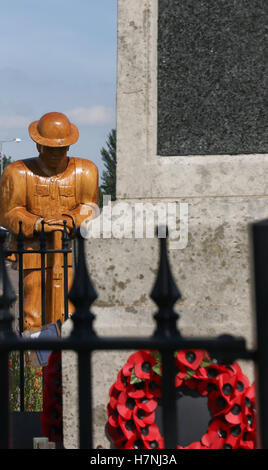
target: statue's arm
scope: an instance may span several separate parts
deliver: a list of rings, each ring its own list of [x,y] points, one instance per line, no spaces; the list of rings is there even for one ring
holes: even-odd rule
[[[74,222],[76,226],[80,226],[83,221],[88,218],[94,218],[98,213],[98,193],[99,189],[98,180],[98,168],[94,163],[90,161],[84,160],[82,163],[81,174],[79,178],[79,184],[80,186],[78,192],[80,196],[80,200],[78,205],[72,210],[68,211]]]
[[[19,227],[19,221],[22,221],[22,228],[23,232],[26,237],[32,237],[34,232],[36,221],[38,220],[38,216],[28,211],[26,207],[26,172],[20,165],[20,161],[10,164],[4,171],[1,179],[0,188],[0,224],[6,228],[11,232],[18,235]]]

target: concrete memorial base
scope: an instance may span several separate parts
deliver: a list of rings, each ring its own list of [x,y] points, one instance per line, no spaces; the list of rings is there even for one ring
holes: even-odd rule
[[[169,256],[172,272],[183,297],[174,308],[181,315],[177,325],[185,336],[217,336],[221,334],[229,334],[246,337],[250,348],[254,342],[254,328],[251,301],[250,255],[248,231],[248,223],[265,215],[266,198],[256,198],[250,202],[245,198],[224,198],[188,199],[189,211],[188,244],[184,249],[169,249]],[[152,334],[154,330],[153,315],[158,309],[149,297],[157,272],[159,252],[159,242],[157,238],[143,239],[102,239],[96,240],[86,240],[86,247],[88,266],[91,278],[98,293],[98,298],[91,308],[96,317],[94,327],[99,335],[108,336],[146,336]],[[106,407],[109,400],[109,389],[116,379],[118,372],[132,351],[120,352],[109,351],[93,353],[93,370],[94,446],[111,447],[105,435],[105,425],[107,420]],[[75,353],[63,352],[64,445],[67,449],[78,447],[77,435],[78,425],[76,376],[77,372]],[[254,378],[251,364],[241,363],[242,368],[252,382]],[[73,324],[69,319],[63,326],[63,335],[69,334]],[[134,207],[134,200],[127,202]]]

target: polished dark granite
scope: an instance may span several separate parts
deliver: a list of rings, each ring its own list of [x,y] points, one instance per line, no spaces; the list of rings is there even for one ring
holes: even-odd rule
[[[158,71],[158,155],[182,155],[264,153],[268,152],[268,94],[268,0],[159,0]]]

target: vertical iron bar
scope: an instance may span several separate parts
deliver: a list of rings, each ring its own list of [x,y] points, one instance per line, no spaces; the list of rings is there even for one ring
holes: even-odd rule
[[[268,343],[267,339],[268,329],[268,219],[251,225],[251,231],[253,254],[253,259],[255,291],[256,330],[257,348],[257,362],[256,366],[257,392],[257,409],[258,431],[258,439],[260,447],[264,449],[268,449],[268,406],[267,402],[268,392],[268,379],[267,375],[268,367]]]
[[[11,315],[10,310],[11,305],[15,302],[16,298],[15,292],[14,292],[6,269],[4,244],[6,236],[6,231],[1,229],[0,230],[0,342],[5,344],[5,340],[16,339],[16,336],[12,329],[13,316]],[[0,449],[8,449],[10,446],[10,440],[11,436],[10,431],[9,396],[9,367],[8,360],[9,362],[8,351],[3,351],[0,355],[0,378],[1,382],[0,391]]]
[[[22,220],[19,223],[19,231],[17,239],[18,258],[19,278],[19,332],[21,336],[24,329],[24,295],[23,288],[24,290],[23,279],[23,258],[24,242],[24,238],[22,230]],[[24,368],[24,351],[20,351],[20,377],[19,381],[20,385],[20,411],[23,412],[24,410],[25,392],[24,394],[25,389]]]
[[[96,300],[97,295],[91,282],[86,263],[84,248],[84,241],[78,230],[78,258],[73,283],[69,293],[69,298],[75,307],[75,313],[72,315],[73,327],[70,338],[83,339],[90,340],[91,337],[97,337],[93,327],[93,322],[95,317],[90,310],[90,306]],[[92,449],[92,403],[91,380],[91,352],[78,352],[78,375],[79,397],[79,426],[80,432],[79,436],[81,449]]]
[[[175,283],[170,269],[167,252],[167,246],[166,239],[168,235],[168,227],[158,226],[158,235],[160,238],[160,257],[157,277],[151,295],[152,300],[156,303],[159,308],[158,312],[154,316],[156,323],[156,328],[153,336],[163,339],[167,345],[170,338],[180,338],[180,333],[176,325],[179,315],[174,312],[173,307],[175,303],[181,296],[180,292]],[[178,444],[177,414],[176,403],[175,378],[176,373],[175,364],[174,351],[161,351],[162,363],[162,372],[163,376],[162,385],[163,411],[163,424],[165,448],[170,449],[176,449]]]
[[[63,255],[64,267],[64,316],[65,322],[68,318],[68,268],[68,253],[64,251]],[[64,222],[64,230],[62,233],[62,250],[67,250],[68,248],[68,242],[69,238],[67,233],[66,226],[67,223],[65,219]]]
[[[176,449],[178,444],[178,437],[176,405],[176,400],[175,377],[176,373],[174,353],[173,351],[161,351],[162,363],[162,391],[163,413],[163,430],[165,446],[165,449]]]
[[[44,221],[42,221],[42,229],[40,235],[40,243],[41,263],[41,307],[42,325],[45,325],[46,321],[46,301],[45,280],[45,263],[46,243],[46,238],[44,228]]]
[[[9,380],[8,357],[8,353],[4,352],[0,354],[0,375],[1,379],[0,396],[0,421],[1,425],[0,426],[0,449],[8,449],[10,446],[10,428],[9,405]]]
[[[79,449],[93,449],[92,432],[92,402],[91,379],[91,352],[78,352],[78,374],[79,396]]]
[[[42,223],[42,228],[40,234],[40,242],[41,264],[41,320],[42,326],[45,325],[46,321],[46,283],[45,274],[46,276],[45,268],[45,264],[46,242],[46,237],[44,229],[44,222],[42,219],[41,225]],[[44,370],[45,372],[44,366],[42,369],[42,388],[44,391],[45,379],[45,375]]]

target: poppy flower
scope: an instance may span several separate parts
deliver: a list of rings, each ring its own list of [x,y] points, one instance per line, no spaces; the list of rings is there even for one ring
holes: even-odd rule
[[[128,395],[132,398],[136,399],[140,399],[146,396],[146,383],[145,381],[141,381],[130,385],[128,389]]]
[[[120,370],[117,376],[117,379],[114,385],[117,390],[120,391],[125,391],[126,388],[129,383],[129,378],[124,375],[122,370]]]
[[[246,405],[248,408],[252,407],[255,399],[255,389],[254,382],[245,392],[244,398],[245,396]]]
[[[225,443],[229,445],[234,449],[238,448],[240,447],[240,443],[241,437],[243,434],[245,428],[243,424],[241,422],[240,424],[234,425],[230,427],[229,434],[225,442]]]
[[[203,365],[205,361],[205,366],[204,364],[202,368],[201,366],[202,362],[200,365],[195,371],[193,375],[194,378],[202,379],[207,377],[207,371],[209,366],[212,365],[212,361],[209,355],[206,351],[203,351]]]
[[[149,440],[144,441],[145,445],[146,448],[152,450],[164,449],[164,440],[161,436],[161,438]]]
[[[210,425],[208,430],[207,433],[202,436],[201,441],[204,446],[210,449],[212,442],[214,447],[215,444],[219,446],[218,448],[221,448],[227,437],[230,426],[221,419],[216,417]]]
[[[147,425],[153,424],[155,420],[155,412],[147,413],[146,412],[143,408],[140,408],[136,407],[133,412],[133,419],[136,425],[137,426],[141,427],[145,427]]]
[[[127,440],[125,439],[119,439],[118,441],[114,441],[114,444],[117,449],[124,449],[127,442]]]
[[[198,382],[195,378],[191,378],[184,381],[184,382],[187,386],[189,388],[192,390],[195,390],[197,387]]]
[[[203,360],[203,351],[197,350],[180,350],[177,355],[177,358],[178,362],[188,368],[195,370],[198,368]]]
[[[108,406],[111,407],[112,410],[115,410],[117,405],[118,400],[117,399],[116,397],[112,396],[111,395]]]
[[[178,360],[177,363],[177,373],[175,379],[175,386],[178,387],[182,385],[183,381],[185,378],[187,374],[187,368],[183,365],[178,363]]]
[[[49,420],[43,420],[41,421],[42,425],[42,435],[48,437],[51,442],[61,442],[62,440],[62,423],[61,421],[60,426],[55,426],[51,424]]]
[[[232,403],[230,409],[229,407],[229,411],[225,414],[225,419],[230,423],[233,425],[242,423],[243,421],[243,413],[242,402],[241,397],[237,397]]]
[[[42,434],[50,439],[51,441],[56,442],[62,441],[62,396],[61,363],[61,351],[54,351],[49,354],[48,363],[44,370],[43,406],[43,408],[40,417],[42,428]]]
[[[197,378],[198,379],[202,380],[207,378],[207,367],[203,367],[199,368],[195,371],[194,372],[193,377]]]
[[[133,419],[126,420],[119,415],[118,420],[118,422],[123,433],[128,440],[135,435],[136,436],[137,429],[136,424]]]
[[[145,442],[149,442],[157,440],[158,441],[162,439],[159,429],[157,425],[153,423],[154,424],[147,425],[140,428],[140,431],[141,437]]]
[[[115,384],[113,384],[109,389],[109,394],[110,398],[112,396],[116,396],[116,392],[117,392],[115,388]]]
[[[49,403],[45,410],[45,412],[41,412],[40,419],[42,427],[42,434],[47,437],[54,442],[58,442],[62,441],[62,407],[60,403],[54,403],[51,407]]]
[[[156,363],[156,359],[145,351],[141,351],[140,353],[136,355],[134,366],[135,375],[139,378],[144,380],[148,380],[152,377],[153,373],[153,367]]]
[[[121,393],[115,386],[115,385],[114,383],[112,387],[110,387],[109,391],[109,395],[111,399],[112,397],[116,399],[117,399],[120,393]]]
[[[131,374],[133,367],[134,364],[132,362],[128,362],[123,366],[122,371],[123,375],[127,377],[127,376],[131,376]]]
[[[112,396],[108,404],[107,409],[108,417],[108,421],[113,427],[117,427],[118,425],[118,416],[119,414],[117,410],[117,399],[113,396]]]
[[[122,431],[121,427],[119,426],[116,427],[112,426],[108,423],[106,429],[108,434],[113,440],[114,444],[116,448],[122,448],[125,444],[127,440],[125,436]]]
[[[143,449],[145,448],[144,441],[142,440],[138,434],[137,435],[133,435],[126,443],[124,447],[126,449]]]
[[[236,394],[243,394],[249,387],[249,381],[248,377],[244,374],[243,373],[239,365],[235,363],[235,364],[232,365],[232,367],[235,371],[236,379],[237,379],[236,388]]]
[[[252,431],[254,430],[256,425],[255,420],[256,420],[255,413],[249,411],[249,413],[247,410],[245,411],[244,422],[246,426],[246,430],[248,431]]]
[[[154,412],[158,405],[158,401],[155,399],[150,399],[146,397],[142,398],[137,401],[137,407],[145,410],[146,413],[149,413]]]
[[[201,376],[202,373],[203,378],[207,378],[211,380],[211,381],[215,380],[216,381],[218,380],[220,375],[226,373],[228,373],[228,370],[225,365],[212,362],[212,364],[205,368],[200,368],[198,372],[199,372]]]
[[[219,376],[218,385],[218,387],[223,397],[225,398],[228,403],[231,403],[234,397],[236,392],[237,378],[234,374],[230,374],[224,373]]]
[[[209,408],[213,414],[215,416],[228,412],[231,406],[227,401],[225,397],[223,397],[221,393],[217,391],[212,391],[208,396],[208,402]]]
[[[152,352],[147,350],[144,350],[136,352],[132,354],[131,354],[127,361],[127,362],[123,368],[125,371],[125,366],[126,368],[130,367],[132,369],[135,364],[142,362],[144,357],[148,358],[149,355],[152,359],[152,357],[150,353]]]
[[[125,419],[127,420],[131,419],[134,410],[136,406],[136,401],[132,398],[125,392],[121,392],[117,402],[117,410],[120,415],[121,416]]]
[[[206,379],[206,378],[202,380],[199,379],[198,383],[197,384],[197,389],[201,396],[206,396],[213,391],[216,392],[220,391],[219,390],[217,384],[217,380]]]
[[[112,427],[117,427],[118,425],[118,412],[116,408],[114,410],[109,404],[107,408],[108,416],[108,421]]]
[[[148,398],[160,398],[162,395],[162,380],[161,376],[157,375],[154,375],[150,380],[150,381],[145,382],[145,396]]]
[[[241,437],[240,442],[240,448],[245,449],[254,449],[255,445],[255,432],[251,432],[245,431]]]
[[[182,379],[177,375],[176,374],[175,381],[175,386],[176,388],[180,387],[183,383],[183,379]]]

